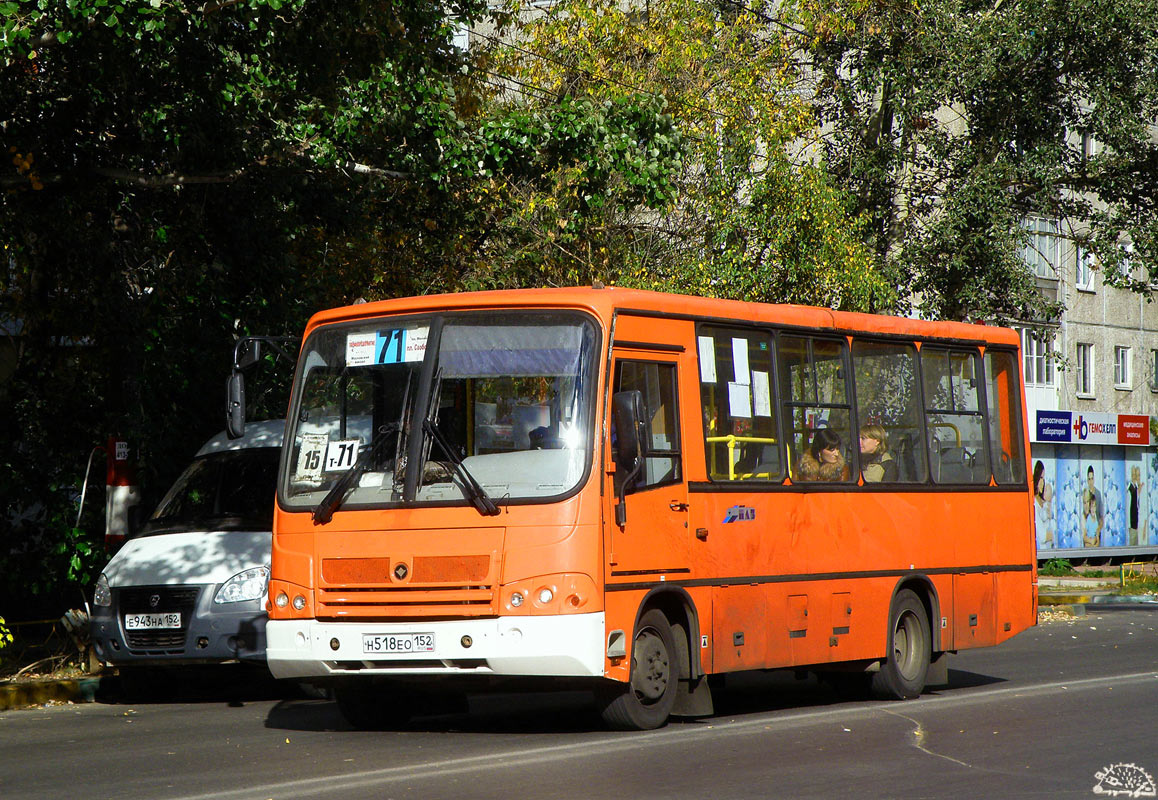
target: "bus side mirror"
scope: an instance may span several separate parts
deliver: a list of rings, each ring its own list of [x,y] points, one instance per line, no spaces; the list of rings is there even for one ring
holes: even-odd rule
[[[626,521],[625,497],[627,488],[633,484],[643,468],[646,433],[643,420],[644,410],[642,393],[637,390],[616,392],[612,398],[614,454],[617,463],[616,482],[617,503],[615,510],[616,524],[622,527]]]
[[[227,380],[227,411],[226,428],[229,437],[233,439],[240,438],[245,432],[245,397],[244,378],[239,372],[233,372]]]

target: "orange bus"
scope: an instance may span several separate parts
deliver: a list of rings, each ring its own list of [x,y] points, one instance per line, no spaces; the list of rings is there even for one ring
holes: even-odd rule
[[[814,671],[842,686],[900,700],[947,678],[947,653],[996,644],[1036,623],[1036,563],[1018,335],[1009,329],[597,287],[432,296],[363,304],[318,313],[307,325],[288,415],[274,525],[266,656],[273,675],[331,686],[343,714],[359,728],[396,722],[464,691],[499,685],[588,685],[612,728],[650,730],[673,716],[711,714],[710,675],[775,667]]]

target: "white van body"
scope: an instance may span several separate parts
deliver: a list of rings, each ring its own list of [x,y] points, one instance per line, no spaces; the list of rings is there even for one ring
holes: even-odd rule
[[[249,423],[242,438],[231,439],[223,432],[206,442],[136,536],[125,543],[107,565],[98,580],[90,623],[94,648],[103,663],[115,666],[152,666],[265,660],[265,598],[269,572],[277,467],[285,424],[283,420]]]

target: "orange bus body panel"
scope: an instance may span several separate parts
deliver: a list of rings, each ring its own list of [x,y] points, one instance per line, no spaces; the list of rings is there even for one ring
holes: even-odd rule
[[[930,485],[869,492],[854,484],[833,488],[713,484],[708,477],[701,409],[697,343],[697,321],[748,328],[829,332],[920,343],[941,339],[1019,352],[1019,337],[1012,330],[950,322],[930,322],[785,305],[764,305],[610,288],[505,291],[433,296],[377,302],[320,312],[310,319],[305,338],[322,326],[383,316],[514,309],[578,310],[593,316],[601,330],[594,450],[590,472],[577,492],[561,502],[502,506],[499,517],[483,517],[471,506],[339,510],[327,525],[315,525],[309,514],[277,508],[270,597],[283,590],[308,596],[304,612],[270,604],[270,619],[405,620],[534,615],[530,604],[516,609],[508,605],[509,587],[547,575],[559,579],[583,607],[563,611],[604,614],[606,642],[625,631],[628,652],[603,656],[603,676],[625,682],[630,676],[630,639],[646,598],[662,595],[688,608],[686,642],[700,673],[869,661],[885,657],[890,603],[901,584],[925,586],[934,653],[996,644],[1036,623],[1036,558],[1029,487],[938,490]],[[677,368],[682,475],[676,484],[627,495],[627,526],[615,525],[615,468],[610,441],[611,365],[618,358],[673,365]],[[1018,390],[1019,450],[1028,459],[1023,391]],[[732,508],[751,509],[749,520],[725,522]],[[1011,452],[1011,429],[1002,428],[1002,446]],[[403,580],[393,574],[400,562],[410,570]]]

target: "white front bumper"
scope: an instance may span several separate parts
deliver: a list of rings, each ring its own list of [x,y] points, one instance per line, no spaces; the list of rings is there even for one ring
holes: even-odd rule
[[[312,620],[269,620],[266,630],[268,668],[276,678],[313,678],[340,675],[455,675],[477,674],[526,676],[604,677],[604,613],[589,614],[397,623],[323,622]],[[434,635],[434,652],[391,655],[363,653],[363,635],[421,633]]]

